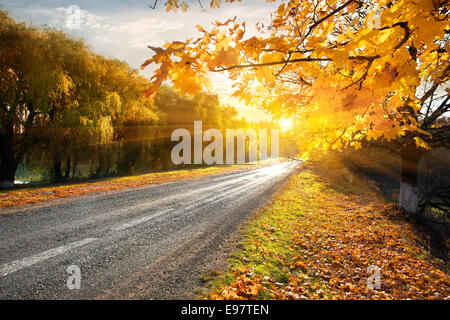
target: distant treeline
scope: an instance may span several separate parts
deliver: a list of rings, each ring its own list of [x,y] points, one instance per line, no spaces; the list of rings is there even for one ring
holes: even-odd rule
[[[102,177],[131,174],[172,168],[170,150],[174,143],[169,140],[172,129],[194,124],[193,120],[202,120],[205,127],[226,128],[245,128],[250,125],[243,119],[237,119],[237,112],[233,107],[221,106],[217,96],[205,93],[190,97],[179,97],[169,86],[163,86],[154,99],[145,99],[143,92],[150,82],[124,62],[96,54],[81,40],[75,39],[60,31],[48,28],[40,29],[16,22],[0,10],[0,183],[4,186],[10,186],[14,180],[50,180],[57,181],[76,178]],[[259,123],[264,127],[273,125],[266,123]]]

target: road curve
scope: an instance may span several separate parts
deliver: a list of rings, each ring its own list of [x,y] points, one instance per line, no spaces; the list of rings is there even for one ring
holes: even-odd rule
[[[203,270],[223,255],[222,246],[251,212],[266,202],[269,196],[280,187],[297,166],[298,162],[283,162],[271,166],[202,178],[152,186],[58,203],[49,206],[25,208],[9,215],[0,215],[0,299],[181,299],[193,297],[193,290],[199,282],[198,277]],[[74,268],[80,270],[80,289],[71,287],[66,283],[76,284]]]

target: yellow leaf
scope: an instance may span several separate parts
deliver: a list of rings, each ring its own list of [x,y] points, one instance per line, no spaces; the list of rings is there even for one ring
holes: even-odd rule
[[[417,147],[419,148],[423,148],[427,150],[431,150],[431,147],[424,141],[419,137],[414,137],[415,142]]]

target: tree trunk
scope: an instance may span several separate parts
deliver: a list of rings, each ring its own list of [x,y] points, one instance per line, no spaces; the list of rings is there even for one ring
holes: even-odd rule
[[[6,119],[2,119],[2,126],[0,129],[0,187],[4,188],[14,186],[15,174],[18,164],[14,150],[14,129],[11,123]]]
[[[412,216],[416,216],[419,215],[418,209],[419,201],[418,187],[417,183],[418,173],[418,164],[424,152],[414,146],[410,146],[401,150],[401,175],[399,199],[399,205],[400,209]]]
[[[61,167],[61,160],[58,155],[54,155],[53,160],[53,180],[56,182],[60,182],[64,179],[63,178]]]
[[[73,161],[72,169],[70,170],[72,170],[72,174],[71,178],[74,179],[77,165],[77,162],[76,157]]]
[[[2,151],[0,167],[0,187],[4,188],[13,187],[15,178],[15,173],[17,169],[17,165],[16,160],[12,151],[10,152],[6,152],[6,153]]]
[[[64,179],[68,180],[67,179],[69,178],[71,166],[71,162],[70,158],[67,158],[66,161],[66,168],[64,176]]]

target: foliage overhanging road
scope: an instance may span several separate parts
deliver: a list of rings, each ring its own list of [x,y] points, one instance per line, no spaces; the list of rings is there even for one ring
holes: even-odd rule
[[[237,230],[238,226],[276,190],[296,168],[297,162],[285,162],[257,169],[224,174],[193,180],[123,191],[108,195],[84,198],[43,207],[31,207],[10,215],[0,215],[0,299],[31,299],[54,298],[59,299],[130,298],[162,299],[191,297],[201,271],[223,255],[221,248],[224,242]],[[81,268],[81,289],[69,290],[67,286],[69,275],[66,270],[71,264]]]

